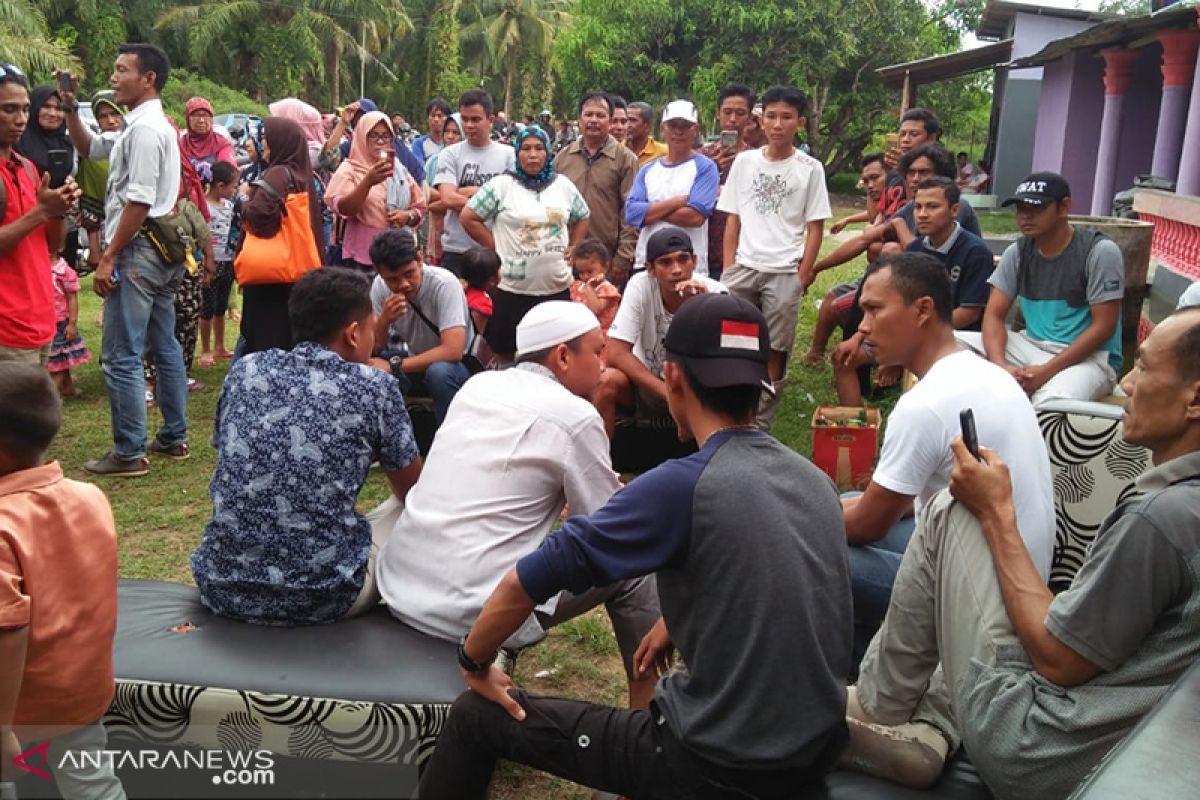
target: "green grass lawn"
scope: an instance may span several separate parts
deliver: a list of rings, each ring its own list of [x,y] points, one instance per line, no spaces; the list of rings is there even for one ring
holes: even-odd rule
[[[84,278],[78,328],[93,353],[93,361],[76,370],[76,381],[83,395],[66,401],[63,428],[49,455],[61,462],[66,476],[95,483],[109,496],[119,531],[121,576],[192,583],[188,562],[211,512],[208,487],[216,456],[210,444],[218,391],[228,362],[213,368],[195,368],[193,375],[209,389],[189,395],[188,419],[192,458],[181,462],[152,457],[151,474],[138,479],[99,478],[84,471],[82,465],[111,448],[109,409],[98,359],[100,335],[97,325],[101,302],[90,290],[91,278]],[[546,641],[524,654],[517,667],[516,680],[530,691],[575,697],[604,703],[625,704],[625,678],[606,616],[597,611],[554,629]],[[816,406],[836,404],[831,367],[807,367],[797,357],[790,366],[790,377],[772,433],[801,454],[811,453],[810,419]],[[507,764],[498,775],[492,797],[508,800],[546,798],[565,800],[590,797],[590,793],[573,785]],[[820,300],[831,285],[858,276],[864,267],[861,260],[823,273],[803,302],[796,349],[801,355],[808,347]],[[372,508],[387,496],[388,488],[382,474],[373,469],[359,499],[360,510]],[[149,433],[153,435],[162,420],[156,409],[148,412]],[[230,326],[227,345],[232,349],[235,326]],[[834,217],[852,213],[852,209],[838,208]],[[889,407],[894,401],[894,393],[880,404]],[[827,240],[823,252],[831,251],[835,245]]]

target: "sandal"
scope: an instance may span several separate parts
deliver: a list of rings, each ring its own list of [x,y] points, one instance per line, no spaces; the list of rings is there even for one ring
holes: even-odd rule
[[[198,361],[199,366],[207,368],[214,367],[215,365],[215,356],[211,353],[206,353],[201,355]]]

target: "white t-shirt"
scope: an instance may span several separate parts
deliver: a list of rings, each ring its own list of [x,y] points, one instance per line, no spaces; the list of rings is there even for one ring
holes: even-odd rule
[[[541,192],[534,192],[521,185],[513,176],[505,174],[492,178],[468,202],[467,207],[488,223],[494,235],[496,250],[501,259],[500,284],[502,290],[524,295],[549,295],[569,289],[573,272],[563,256],[569,245],[569,227],[590,215],[589,209],[582,195],[569,179],[559,176]]]
[[[546,368],[531,364],[501,371],[485,371],[471,378],[454,398],[397,523],[379,553],[376,573],[379,589],[393,615],[419,632],[454,641],[467,632],[504,573],[543,542],[567,502],[572,514],[590,514],[605,504],[619,486],[611,466],[609,444],[600,416],[589,402],[570,393]],[[545,634],[532,615],[507,644],[524,647]],[[552,614],[556,598],[539,608]]]
[[[632,345],[634,353],[653,374],[662,379],[665,356],[664,340],[673,316],[665,308],[657,281],[645,270],[634,275],[628,282],[615,318],[608,332],[608,337],[619,339]],[[695,275],[693,279],[702,282],[710,293],[729,293],[724,285],[705,276]]]
[[[467,329],[469,314],[465,293],[459,281],[450,271],[425,264],[420,288],[410,302],[408,312],[391,323],[386,347],[394,350],[405,344],[409,355],[418,355],[441,344],[441,333],[456,327]],[[375,313],[379,314],[392,293],[382,278],[376,275],[369,291]],[[414,309],[419,309],[438,329],[437,334]],[[467,335],[466,345],[471,345],[471,336]],[[386,344],[377,342],[377,348]]]
[[[917,517],[930,497],[948,487],[952,468],[951,441],[961,433],[960,411],[972,408],[980,445],[995,449],[1008,466],[1013,483],[1013,497],[1020,533],[1043,580],[1049,576],[1055,538],[1055,513],[1049,458],[1033,407],[1023,390],[1006,370],[965,349],[938,361],[912,390],[903,394],[889,417],[880,460],[872,478],[875,483],[898,494],[914,496]]]
[[[696,259],[696,275],[706,276],[708,260],[708,221],[714,209],[719,188],[719,172],[714,161],[701,154],[696,154],[676,164],[667,164],[663,156],[640,168],[629,193],[625,208],[626,221],[633,226],[641,228],[635,252],[634,269],[638,271],[645,269],[646,248],[649,238],[657,231],[667,226],[679,227],[691,238]],[[644,225],[645,216],[650,204],[684,195],[688,197],[687,206],[701,213],[706,222],[697,227],[678,226],[666,220]]]
[[[736,254],[736,263],[762,272],[785,273],[794,271],[803,254],[807,223],[830,218],[831,213],[822,163],[797,149],[790,158],[779,161],[768,161],[764,147],[740,153],[733,163],[717,205],[718,209],[739,216],[741,225]]]
[[[515,156],[512,148],[493,142],[482,148],[473,147],[465,140],[441,150],[438,156],[437,172],[433,180],[433,186],[452,184],[457,187],[481,187],[490,179],[514,168]],[[441,243],[445,252],[462,253],[480,245],[464,232],[457,211],[447,211]]]

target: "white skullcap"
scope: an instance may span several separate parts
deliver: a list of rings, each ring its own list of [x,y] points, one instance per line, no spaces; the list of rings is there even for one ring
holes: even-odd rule
[[[517,326],[516,341],[518,354],[535,353],[572,340],[600,326],[598,319],[584,304],[560,300],[541,303],[528,311]]]

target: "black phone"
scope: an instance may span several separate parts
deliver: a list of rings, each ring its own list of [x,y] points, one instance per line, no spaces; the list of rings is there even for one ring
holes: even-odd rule
[[[962,436],[964,443],[971,454],[975,458],[982,461],[979,450],[979,444],[974,419],[973,410],[968,408],[960,411],[960,421]]]
[[[58,71],[56,78],[58,91],[63,92],[74,93],[75,89],[72,74],[68,71]]]

